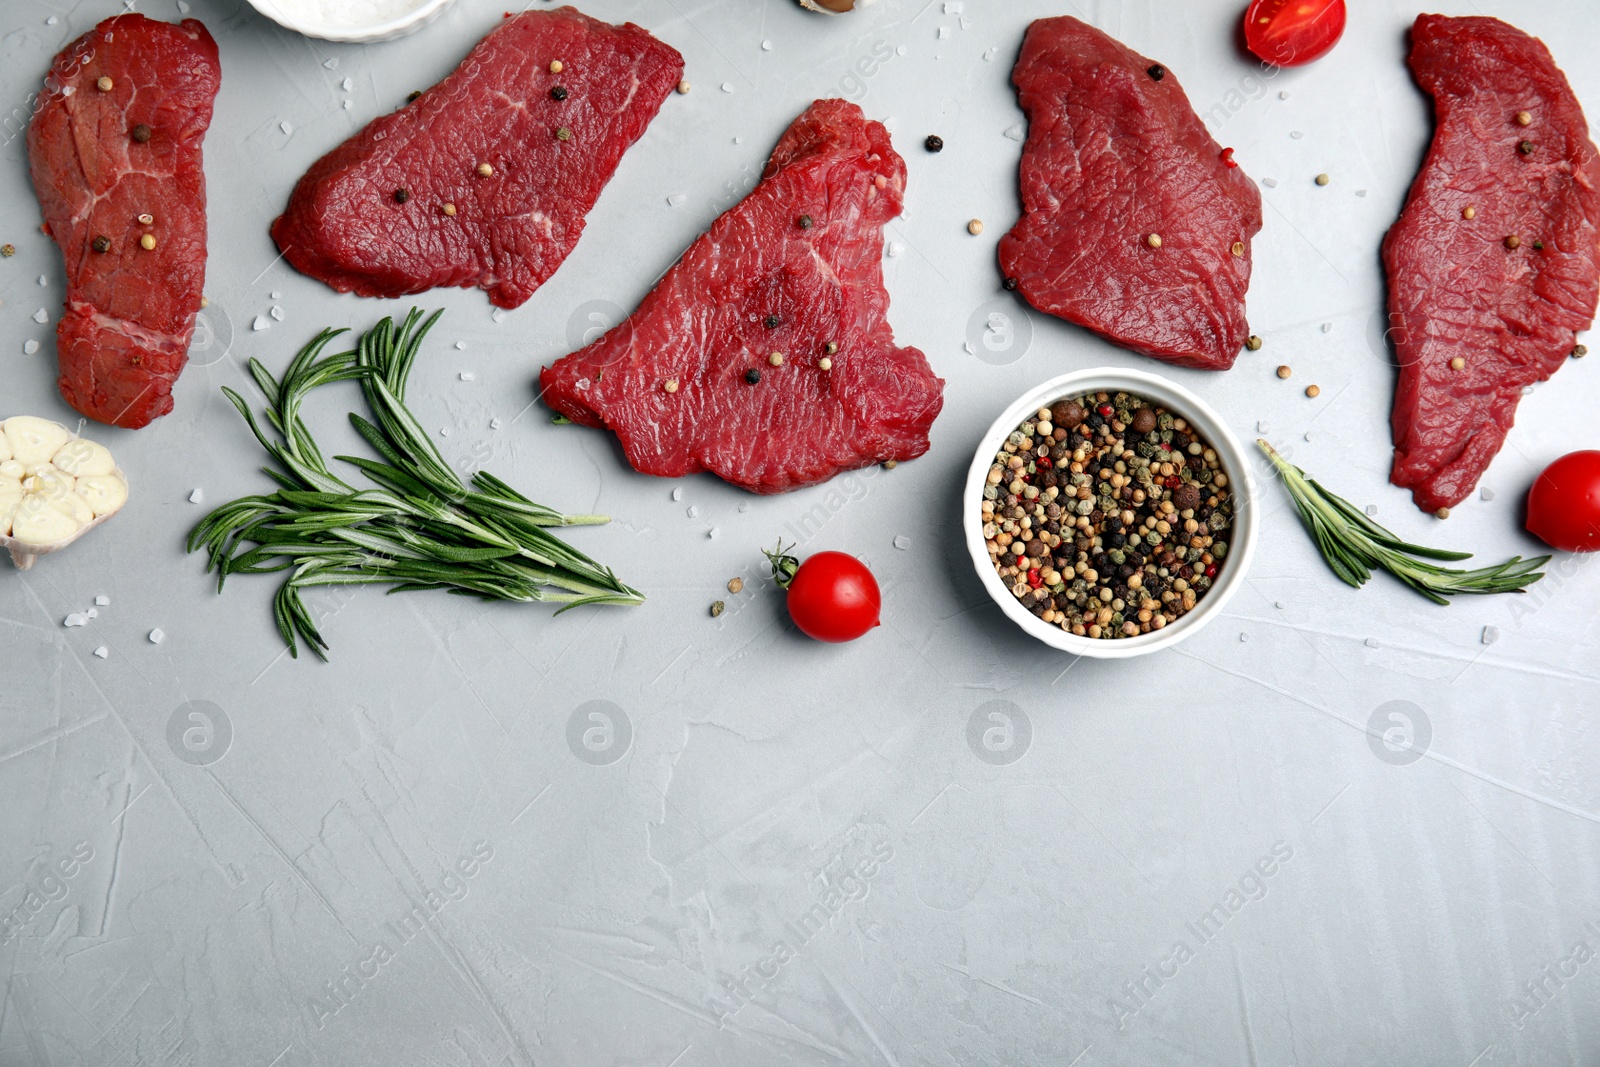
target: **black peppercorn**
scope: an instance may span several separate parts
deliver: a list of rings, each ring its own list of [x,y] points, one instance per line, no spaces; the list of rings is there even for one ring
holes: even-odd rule
[[[762,375],[759,368],[752,367],[747,370],[744,377],[747,384],[758,384],[761,380]]]
[[[422,94],[422,90],[413,90],[406,96],[406,103],[409,104],[419,99]]]
[[[1006,277],[1003,281],[1003,288],[1008,291],[1014,291],[1018,288],[1019,282],[1017,278],[1013,277]]]
[[[403,188],[399,188],[394,191],[393,196],[394,201],[398,204],[404,204],[409,200],[410,196],[409,191]]]
[[[567,99],[569,94],[567,88],[557,85],[550,90],[550,95],[553,100],[559,101],[563,101]]]
[[[773,329],[781,325],[782,320],[777,314],[767,315],[764,321],[764,325],[769,329]]]
[[[112,244],[110,238],[104,235],[94,237],[92,247],[95,252],[103,254],[109,252]]]
[[[797,221],[800,228],[808,230],[813,227],[814,221],[811,215],[807,214],[802,214]]]
[[[1152,79],[1156,81],[1161,81],[1164,77],[1166,73],[1165,68],[1159,64],[1155,64],[1148,68],[1147,72]]]
[[[131,138],[134,142],[142,144],[149,142],[153,135],[153,130],[149,125],[141,123],[134,126],[130,133]]]
[[[933,153],[940,152],[944,146],[944,141],[939,135],[929,135],[925,141],[925,147],[928,152]]]

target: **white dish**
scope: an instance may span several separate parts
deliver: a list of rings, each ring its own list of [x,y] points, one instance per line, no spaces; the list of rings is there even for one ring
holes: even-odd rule
[[[1056,377],[1028,391],[1005,409],[986,432],[975,453],[962,497],[963,525],[967,545],[982,584],[1008,618],[1033,637],[1053,647],[1074,654],[1107,659],[1131,658],[1169,648],[1196,632],[1218,614],[1245,579],[1258,535],[1257,495],[1249,455],[1220,417],[1198,396],[1167,378],[1144,371],[1109,368],[1093,368]],[[1022,606],[997,573],[987,551],[981,523],[981,501],[989,469],[1006,438],[1033,412],[1060,400],[1099,390],[1124,391],[1156,402],[1187,421],[1216,451],[1234,492],[1235,516],[1228,540],[1229,548],[1214,584],[1189,612],[1161,630],[1126,638],[1094,639],[1078,636],[1036,617]]]
[[[296,18],[286,13],[272,0],[249,0],[250,4],[260,13],[283,27],[308,36],[339,43],[374,43],[393,40],[407,36],[435,20],[455,0],[422,0],[413,10],[386,20],[365,26],[350,26],[321,24]]]

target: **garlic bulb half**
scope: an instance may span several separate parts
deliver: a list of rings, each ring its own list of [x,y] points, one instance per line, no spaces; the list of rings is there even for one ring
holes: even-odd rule
[[[128,498],[127,480],[104,445],[74,436],[64,425],[33,416],[14,416],[0,423],[0,542],[19,569],[29,569],[37,557],[61,550],[119,510]]]

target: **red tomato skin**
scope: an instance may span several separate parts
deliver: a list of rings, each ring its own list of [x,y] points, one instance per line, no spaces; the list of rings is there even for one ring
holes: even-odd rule
[[[1562,551],[1585,552],[1600,550],[1600,451],[1586,450],[1567,454],[1549,465],[1536,480],[1529,492],[1526,528],[1551,547]]]
[[[797,627],[815,640],[833,643],[855,640],[880,624],[881,597],[879,588],[871,572],[857,558],[841,552],[825,551],[806,558],[791,581],[787,595],[788,610]]]
[[[1252,0],[1245,14],[1244,28],[1247,47],[1260,59],[1280,67],[1294,67],[1307,64],[1323,56],[1341,40],[1347,20],[1346,0]]]

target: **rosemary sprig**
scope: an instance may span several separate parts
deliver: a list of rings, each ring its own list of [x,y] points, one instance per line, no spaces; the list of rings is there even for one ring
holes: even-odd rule
[[[1540,569],[1551,557],[1547,555],[1524,560],[1518,555],[1496,566],[1470,570],[1441,567],[1427,561],[1462,561],[1472,554],[1428,548],[1404,542],[1349,503],[1330,492],[1280,456],[1268,442],[1258,439],[1257,444],[1267,454],[1292,497],[1302,520],[1332,571],[1347,584],[1358,588],[1367,581],[1373,568],[1385,570],[1436,604],[1447,604],[1447,595],[1521,592],[1544,576]]]
[[[606,515],[567,515],[531,501],[488,472],[476,472],[467,485],[445,461],[403,403],[408,376],[424,337],[439,318],[413,309],[398,326],[387,317],[360,339],[355,350],[322,355],[342,330],[325,330],[297,354],[278,379],[254,358],[248,368],[265,399],[266,432],[239,393],[223,388],[276,466],[262,469],[279,486],[275,493],[240,498],[215,509],[190,531],[188,552],[205,548],[220,591],[228,575],[290,572],[273,601],[278,629],[293,656],[301,639],[324,660],[327,647],[301,597],[302,589],[331,585],[382,584],[392,592],[437,588],[487,599],[562,604],[556,614],[582,604],[640,604],[644,596],[619,580],[613,572],[549,533],[547,527],[604,524]],[[357,488],[331,472],[299,413],[311,390],[338,381],[359,381],[372,419],[351,412],[351,424],[381,459],[335,455],[364,474],[377,488]]]

